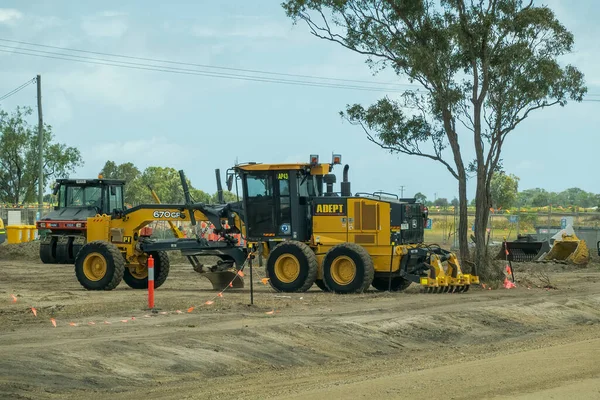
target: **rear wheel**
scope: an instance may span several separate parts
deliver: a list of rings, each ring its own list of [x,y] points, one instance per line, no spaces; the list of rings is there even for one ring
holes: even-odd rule
[[[58,238],[56,246],[56,259],[58,263],[65,264],[70,264],[74,262],[73,252],[72,248],[73,244],[73,237],[62,236]]]
[[[79,252],[75,260],[75,271],[77,279],[83,287],[89,290],[111,290],[118,286],[123,278],[125,266],[125,260],[118,248],[114,244],[103,241],[94,241],[84,245]]]
[[[139,264],[130,264],[125,267],[123,278],[127,285],[134,289],[148,289],[148,276],[147,259],[145,256]],[[154,260],[154,288],[158,288],[166,281],[170,268],[170,261],[168,255],[165,251],[160,251],[156,252],[150,252]]]
[[[323,280],[317,279],[316,281],[315,279],[315,283],[322,291],[326,292],[330,292],[331,291],[325,284]]]
[[[402,277],[393,277],[391,281],[391,291],[402,291],[409,287],[412,282]],[[389,288],[389,278],[385,277],[376,277],[373,279],[372,286],[379,291],[387,291]]]
[[[42,263],[47,264],[56,264],[56,251],[57,239],[54,235],[49,239],[44,240],[40,245],[39,256]]]
[[[78,235],[73,238],[72,249],[72,254],[73,260],[77,257],[78,253],[85,244],[86,243],[86,239],[84,235]]]
[[[301,242],[295,241],[286,241],[275,246],[268,256],[266,270],[271,286],[276,290],[282,292],[306,292],[316,280],[318,266],[315,254],[309,246]]]
[[[373,280],[374,274],[374,267],[373,262],[368,252],[361,246],[354,243],[342,243],[331,248],[326,254],[323,261],[323,279],[326,286],[336,293],[361,293],[368,289]]]

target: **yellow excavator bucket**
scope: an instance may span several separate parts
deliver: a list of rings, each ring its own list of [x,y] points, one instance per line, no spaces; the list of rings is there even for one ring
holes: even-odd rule
[[[568,259],[570,261],[577,265],[585,265],[589,263],[590,259],[590,255],[589,250],[585,241],[586,240],[580,240],[578,246]]]
[[[555,240],[552,248],[544,259],[547,260],[554,260],[571,262],[577,265],[584,265],[588,263],[590,257],[589,250],[585,241],[578,238],[574,233],[570,235],[563,233],[561,239]]]

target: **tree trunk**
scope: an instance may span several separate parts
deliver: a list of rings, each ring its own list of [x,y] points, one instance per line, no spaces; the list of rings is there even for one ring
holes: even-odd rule
[[[487,268],[487,245],[486,241],[487,225],[489,214],[490,201],[486,183],[486,174],[478,173],[477,177],[476,200],[475,234],[476,241],[475,258],[475,264],[477,269]]]
[[[452,114],[449,109],[444,109],[442,113],[443,117],[444,126],[450,146],[452,150],[456,167],[456,174],[458,175],[459,193],[459,227],[458,231],[459,239],[459,258],[462,264],[469,259],[468,238],[467,239],[468,225],[467,200],[467,194],[466,185],[467,181],[465,167],[463,162],[457,135],[454,126]]]
[[[465,265],[465,261],[470,258],[468,243],[468,213],[466,175],[464,168],[459,171],[459,217],[458,232],[459,252],[459,256],[462,265]]]

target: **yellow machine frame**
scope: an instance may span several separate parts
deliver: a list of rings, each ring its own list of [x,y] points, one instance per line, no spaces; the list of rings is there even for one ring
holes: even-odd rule
[[[303,243],[309,246],[316,258],[316,282],[322,290],[328,290],[324,284],[324,264],[329,262],[328,267],[332,275],[335,268],[337,276],[335,279],[343,284],[345,275],[348,283],[355,278],[356,266],[349,256],[342,255],[332,261],[326,261],[327,255],[338,247],[348,244],[356,245],[365,250],[372,263],[374,279],[379,287],[384,287],[385,281],[399,276],[403,265],[414,252],[428,251],[427,263],[428,267],[427,276],[412,277],[413,281],[419,284],[427,291],[438,292],[467,291],[470,285],[479,283],[479,278],[475,275],[463,273],[458,260],[454,254],[439,248],[434,249],[422,243],[396,243],[394,238],[399,236],[403,226],[391,226],[391,203],[385,200],[366,197],[354,197],[346,195],[343,204],[317,204],[312,213],[311,237]],[[285,291],[284,286],[301,276],[301,262],[298,255],[276,253],[272,256],[273,250],[291,239],[278,237],[268,238],[269,234],[264,234],[265,238],[256,241],[262,246],[262,256],[267,258],[267,267],[269,271],[269,257],[273,276],[281,285],[271,284],[275,289]],[[333,164],[296,163],[290,164],[253,164],[237,166],[236,169],[242,173],[273,171],[310,171],[310,175],[327,175],[332,169]],[[300,290],[305,290],[307,285],[303,285]]]

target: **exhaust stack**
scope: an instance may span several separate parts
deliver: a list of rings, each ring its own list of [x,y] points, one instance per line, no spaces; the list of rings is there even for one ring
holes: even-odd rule
[[[215,171],[216,175],[217,191],[217,195],[218,201],[219,204],[223,204],[225,203],[224,199],[222,186],[220,173],[220,169],[216,169]]]
[[[351,197],[351,185],[349,181],[348,180],[348,174],[349,166],[347,163],[344,167],[343,174],[343,180],[340,185],[341,187],[341,196],[344,197]]]

